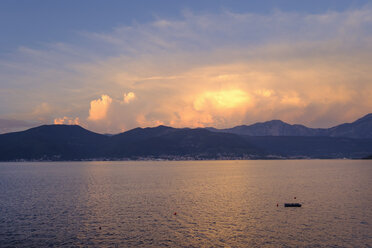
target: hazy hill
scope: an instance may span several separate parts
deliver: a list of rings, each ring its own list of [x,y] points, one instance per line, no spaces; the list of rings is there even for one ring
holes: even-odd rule
[[[292,125],[284,122],[280,120],[271,120],[273,121],[262,122],[247,126],[248,125],[244,125],[233,127],[234,128],[223,129],[207,128],[208,130],[216,132],[234,133],[234,134],[254,136],[320,136],[325,135],[325,130],[319,129],[315,129],[309,128],[305,126],[296,124]]]
[[[296,124],[292,125],[279,120],[274,120],[260,123],[256,123],[252,125],[243,125],[227,129],[223,129],[207,128],[208,130],[216,132],[233,133],[233,134],[255,136],[321,136],[338,137],[361,138],[372,138],[372,114],[368,114],[352,123],[347,123],[343,124],[330,128],[309,128],[305,126]]]
[[[360,138],[372,138],[372,113],[371,113],[359,119],[352,123],[347,123],[336,126],[331,128],[326,131],[328,131],[328,135],[334,137],[339,137]]]

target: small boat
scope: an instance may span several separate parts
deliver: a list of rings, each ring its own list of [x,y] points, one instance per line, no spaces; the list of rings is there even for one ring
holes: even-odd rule
[[[303,205],[299,203],[286,203],[285,202],[284,207],[300,207]]]

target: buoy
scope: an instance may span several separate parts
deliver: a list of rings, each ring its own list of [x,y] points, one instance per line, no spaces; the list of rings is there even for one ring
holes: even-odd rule
[[[174,215],[177,215],[177,212],[174,212]]]

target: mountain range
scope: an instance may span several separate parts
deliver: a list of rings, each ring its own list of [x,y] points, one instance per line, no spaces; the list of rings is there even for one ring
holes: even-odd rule
[[[300,125],[291,125],[279,120],[258,123],[248,126],[244,125],[228,129],[204,128],[176,128],[161,126],[150,128],[137,128],[115,135],[107,135],[95,133],[76,125],[45,125],[18,132],[9,133],[0,135],[0,161],[37,161],[103,160],[171,159],[179,160],[192,159],[263,159],[316,158],[364,158],[372,155],[372,114],[368,114],[352,123],[347,123],[326,129],[315,129]]]
[[[360,138],[372,138],[372,113],[359,119],[352,123],[347,123],[343,124],[330,128],[309,128],[303,125],[296,124],[292,125],[284,122],[280,120],[274,120],[266,122],[253,124],[248,126],[246,125],[237,126],[232,128],[226,129],[207,128],[208,130],[216,132],[231,133],[240,135],[259,136],[316,136],[337,137]]]

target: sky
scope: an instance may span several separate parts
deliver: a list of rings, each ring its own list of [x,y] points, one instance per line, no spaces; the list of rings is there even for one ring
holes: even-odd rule
[[[21,130],[43,124],[77,124],[99,133],[119,133],[133,128],[163,125],[178,127],[210,127],[225,128],[277,119],[293,124],[303,124],[310,127],[329,127],[345,122],[351,122],[372,111],[372,3],[368,1],[325,0],[321,1],[225,1],[221,0],[187,1],[159,0],[116,1],[78,0],[53,1],[1,0],[0,8],[0,133]]]

